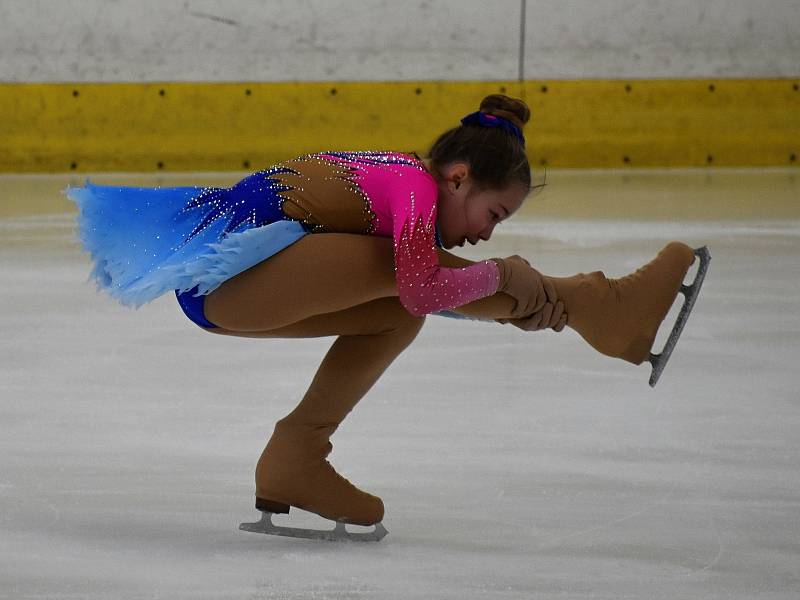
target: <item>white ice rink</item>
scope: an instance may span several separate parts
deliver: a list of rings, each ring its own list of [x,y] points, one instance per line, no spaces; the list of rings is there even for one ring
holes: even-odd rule
[[[186,319],[170,294],[136,311],[122,307],[86,282],[91,264],[73,240],[72,207],[58,191],[78,176],[0,176],[0,598],[329,599],[553,599],[798,599],[800,590],[800,171],[548,172],[548,187],[498,230],[492,241],[465,252],[470,258],[522,254],[546,274],[563,275],[600,269],[618,277],[650,259],[670,238],[710,247],[712,262],[701,296],[658,387],[648,388],[649,370],[598,355],[572,331],[526,334],[507,326],[430,317],[416,342],[399,358],[333,437],[332,463],[353,482],[385,499],[388,537],[378,544],[339,544],[269,537],[238,531],[239,522],[255,520],[253,468],[273,425],[298,402],[331,340],[265,340],[208,335]],[[93,176],[93,182],[126,185],[231,184],[237,174],[180,176]],[[317,525],[320,521],[292,512],[292,525]]]

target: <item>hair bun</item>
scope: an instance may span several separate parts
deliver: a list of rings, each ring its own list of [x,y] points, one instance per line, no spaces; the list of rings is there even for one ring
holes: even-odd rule
[[[525,102],[519,99],[513,98],[500,94],[492,94],[484,98],[480,105],[479,111],[510,121],[521,129],[530,119],[531,114],[530,110]]]

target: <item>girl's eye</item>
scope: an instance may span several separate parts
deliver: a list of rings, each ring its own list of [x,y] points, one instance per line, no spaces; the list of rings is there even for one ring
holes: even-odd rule
[[[501,219],[497,213],[491,212],[492,221],[497,222]]]

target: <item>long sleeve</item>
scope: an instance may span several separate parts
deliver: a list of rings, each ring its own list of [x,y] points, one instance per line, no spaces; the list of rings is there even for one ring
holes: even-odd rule
[[[500,280],[499,270],[495,262],[490,260],[479,262],[463,268],[446,268],[439,264],[435,235],[437,190],[435,182],[427,175],[416,172],[404,174],[388,192],[392,223],[397,286],[400,301],[409,312],[419,316],[464,305],[475,300],[492,295],[497,291]]]

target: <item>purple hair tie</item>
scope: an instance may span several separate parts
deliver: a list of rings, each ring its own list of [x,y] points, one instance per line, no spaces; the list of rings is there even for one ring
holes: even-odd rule
[[[460,122],[465,125],[472,124],[476,124],[487,127],[500,128],[514,135],[519,140],[523,147],[525,146],[525,140],[521,130],[512,122],[506,119],[492,115],[479,111],[467,115]]]

